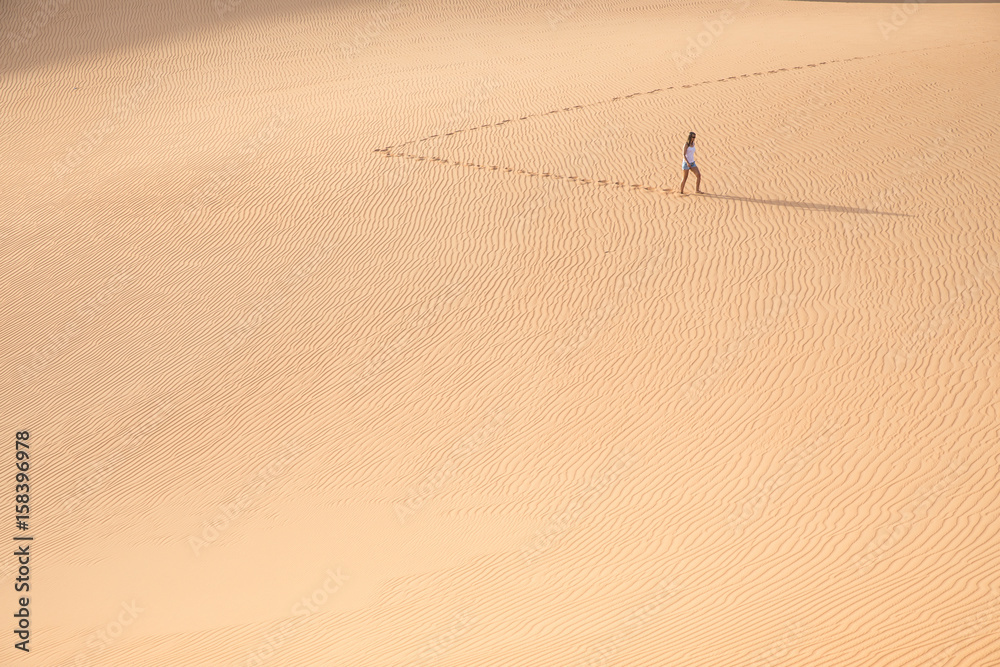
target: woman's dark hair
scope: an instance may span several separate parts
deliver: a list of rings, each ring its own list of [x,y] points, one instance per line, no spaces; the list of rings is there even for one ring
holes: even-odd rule
[[[691,142],[696,136],[695,132],[690,132],[688,136],[685,148],[691,145]]]

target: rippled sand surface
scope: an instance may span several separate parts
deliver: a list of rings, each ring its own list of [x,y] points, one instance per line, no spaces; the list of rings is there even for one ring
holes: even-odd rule
[[[0,8],[3,71],[1,420],[10,540],[13,535],[14,433],[31,431],[31,654],[13,649],[15,558],[0,556],[5,665],[700,666],[975,667],[1000,664],[1000,418],[1000,239],[998,235],[1000,54],[999,5],[760,1],[434,3],[213,0],[159,0],[128,8],[91,0],[14,2]],[[705,195],[679,194],[683,140],[694,130]]]

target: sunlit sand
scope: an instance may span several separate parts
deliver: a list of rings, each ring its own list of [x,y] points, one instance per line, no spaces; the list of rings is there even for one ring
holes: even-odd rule
[[[30,654],[15,648],[17,559],[0,557],[5,665],[698,666],[980,666],[1000,663],[998,392],[1000,10],[996,4],[789,2],[342,3],[161,0],[130,8],[78,0],[3,5],[3,411],[10,537],[32,534]],[[14,527],[15,432],[31,431],[31,520],[26,532]],[[683,142],[695,130],[704,194],[679,193]]]

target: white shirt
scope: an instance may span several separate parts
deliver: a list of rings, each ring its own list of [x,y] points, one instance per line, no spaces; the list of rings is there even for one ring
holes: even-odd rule
[[[695,162],[694,156],[695,150],[695,146],[691,145],[686,148],[685,155],[686,160],[689,164]]]

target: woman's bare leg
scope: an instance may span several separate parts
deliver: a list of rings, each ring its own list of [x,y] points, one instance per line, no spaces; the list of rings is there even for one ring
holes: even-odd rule
[[[701,182],[701,178],[700,169],[696,167],[692,167],[693,171],[694,171],[697,178],[696,183],[696,193],[701,193],[700,186]]]
[[[684,174],[682,182],[680,189],[680,193],[683,194],[685,185],[689,174],[689,170],[684,170]]]

